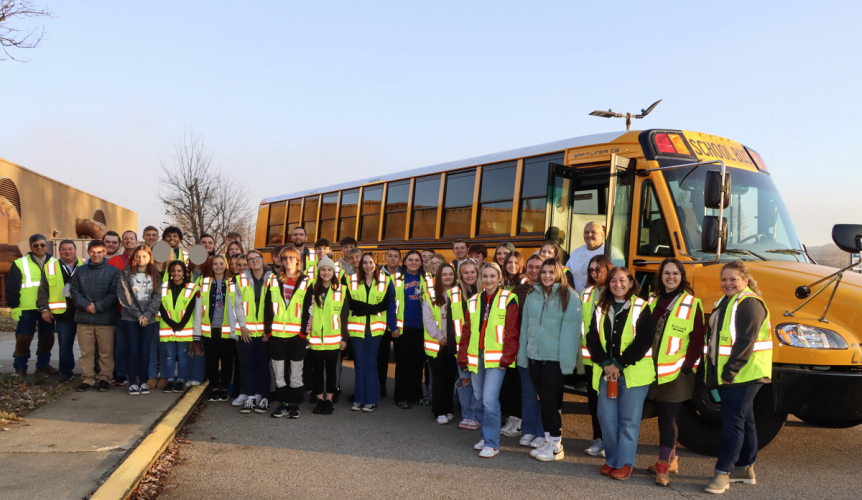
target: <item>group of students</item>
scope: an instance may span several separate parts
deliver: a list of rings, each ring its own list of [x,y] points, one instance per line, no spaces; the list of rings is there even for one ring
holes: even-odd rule
[[[176,227],[166,229],[162,237],[175,249],[166,265],[157,265],[147,244],[135,246],[121,275],[96,279],[88,269],[99,269],[101,242],[90,242],[88,263],[67,259],[61,242],[59,260],[39,255],[31,237],[31,253],[15,263],[30,269],[21,281],[21,304],[32,276],[43,268],[48,310],[61,330],[62,304],[73,311],[78,328],[84,391],[93,383],[92,343],[81,338],[81,327],[91,317],[116,312],[118,296],[127,347],[129,394],[147,394],[155,376],[166,381],[163,390],[181,392],[193,371],[194,359],[204,353],[210,402],[226,401],[232,384],[241,413],[268,413],[270,398],[280,402],[270,416],[298,418],[307,393],[315,414],[330,415],[339,396],[342,357],[346,349],[354,361],[355,380],[351,411],[374,412],[385,394],[390,344],[394,344],[395,364],[394,400],[400,409],[429,404],[438,424],[454,420],[454,391],[460,404],[462,429],[482,431],[475,448],[483,458],[499,454],[501,436],[518,437],[537,461],[563,460],[562,419],[563,383],[570,374],[585,376],[594,440],[585,453],[607,458],[599,473],[621,481],[633,472],[644,401],[649,397],[657,406],[661,450],[652,471],[658,485],[669,485],[669,475],[680,471],[676,454],[677,420],[682,403],[692,397],[697,369],[705,369],[705,383],[722,405],[721,451],[708,492],[723,493],[732,481],[753,484],[757,445],[753,414],[753,398],[771,376],[771,342],[768,313],[755,281],[741,260],[725,264],[721,274],[722,297],[705,325],[703,310],[687,279],[684,264],[674,258],[661,262],[648,300],[639,297],[640,287],[630,270],[604,255],[604,229],[596,222],[585,227],[585,246],[575,250],[564,267],[560,245],[550,240],[526,258],[509,243],[498,244],[489,263],[487,247],[456,240],[452,263],[433,251],[388,249],[384,266],[377,263],[371,253],[359,250],[353,237],[339,241],[344,257],[335,262],[330,241],[322,237],[309,249],[303,227],[293,228],[290,245],[272,249],[270,266],[256,249],[244,253],[241,241],[231,240],[223,255],[204,243],[210,253],[206,263],[189,269]],[[102,372],[111,372],[103,362],[112,354],[96,334]],[[27,307],[23,307],[20,338],[33,327]],[[40,325],[38,372],[46,366]],[[150,347],[156,323],[159,327],[157,356]],[[99,375],[99,390],[107,389],[108,374]],[[60,274],[69,286],[58,291]],[[40,289],[38,310],[46,305]],[[61,373],[65,353],[61,334]]]

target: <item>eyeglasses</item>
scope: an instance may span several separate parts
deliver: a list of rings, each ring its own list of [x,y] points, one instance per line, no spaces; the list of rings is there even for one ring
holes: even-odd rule
[[[48,244],[44,243],[35,243],[31,245],[31,247],[36,248],[46,248]]]
[[[663,271],[662,275],[665,276],[679,276],[682,274],[678,271]]]
[[[298,260],[296,256],[291,255],[289,256],[282,257],[282,260],[293,261],[294,261]]]
[[[262,258],[258,257],[252,257],[254,258],[249,258],[246,260],[250,263],[253,263],[262,261]]]
[[[590,267],[589,269],[589,273],[592,274],[597,274],[601,272],[602,268],[598,267]]]

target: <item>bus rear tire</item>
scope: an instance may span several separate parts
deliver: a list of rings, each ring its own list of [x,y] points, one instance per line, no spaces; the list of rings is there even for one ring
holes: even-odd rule
[[[862,419],[840,419],[824,417],[806,417],[796,416],[801,420],[807,424],[818,427],[834,429],[842,429],[854,427],[862,424]]]
[[[721,432],[720,417],[720,406],[714,403],[703,386],[699,383],[695,390],[694,398],[684,404],[680,412],[678,424],[678,442],[687,449],[696,453],[709,456],[717,456],[720,448],[720,436]],[[787,420],[788,414],[775,411],[771,384],[766,384],[760,390],[754,401],[754,409],[759,449],[766,447],[779,433]]]

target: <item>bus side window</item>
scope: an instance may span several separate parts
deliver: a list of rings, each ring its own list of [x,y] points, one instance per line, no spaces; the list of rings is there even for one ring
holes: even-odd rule
[[[647,180],[642,185],[642,190],[640,208],[638,243],[638,256],[644,256],[673,257],[674,255],[666,223],[658,204],[653,183]]]

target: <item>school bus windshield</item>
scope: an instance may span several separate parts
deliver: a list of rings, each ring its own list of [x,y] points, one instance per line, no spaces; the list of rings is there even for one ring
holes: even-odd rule
[[[722,254],[720,260],[777,260],[810,263],[788,211],[771,177],[763,173],[728,167],[731,179],[730,203],[724,214],[728,224],[728,235],[727,252]],[[704,215],[718,215],[718,209],[704,209],[703,196],[706,172],[715,169],[702,166],[691,172],[694,167],[665,170],[663,174],[673,198],[687,247],[695,257],[707,260],[714,258],[714,254],[701,252],[701,232]]]

